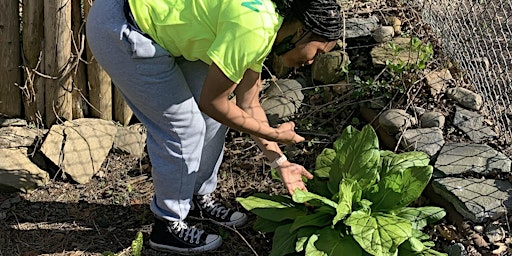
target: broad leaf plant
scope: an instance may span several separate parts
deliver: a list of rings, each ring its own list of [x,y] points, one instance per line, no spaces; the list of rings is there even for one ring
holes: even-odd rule
[[[237,198],[243,207],[258,216],[253,226],[257,231],[274,233],[271,256],[280,256],[292,254],[304,254],[308,256],[358,256],[363,255],[394,256],[410,256],[447,255],[433,250],[434,245],[429,236],[421,231],[424,227],[443,218],[446,212],[441,208],[432,206],[418,207],[408,206],[419,197],[432,176],[433,167],[429,165],[429,157],[424,153],[416,151],[396,154],[390,151],[380,150],[376,133],[370,125],[366,125],[360,131],[349,125],[334,143],[332,148],[326,148],[317,156],[314,173],[314,179],[307,181],[308,191],[296,190],[292,196],[280,195],[255,194],[245,198]]]

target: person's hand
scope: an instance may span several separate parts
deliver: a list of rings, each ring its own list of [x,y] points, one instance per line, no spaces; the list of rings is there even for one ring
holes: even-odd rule
[[[304,141],[306,139],[294,132],[295,124],[292,122],[281,123],[276,129],[277,131],[277,137],[276,141],[281,143],[288,144],[292,144]]]
[[[280,176],[282,180],[290,195],[293,195],[293,193],[297,188],[302,190],[307,191],[307,189],[302,179],[302,175],[309,179],[313,179],[313,175],[309,172],[301,165],[293,163],[286,161],[280,165],[277,169]]]

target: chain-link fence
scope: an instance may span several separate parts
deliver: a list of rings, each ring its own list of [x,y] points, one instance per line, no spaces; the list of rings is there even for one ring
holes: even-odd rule
[[[439,38],[444,52],[456,62],[465,75],[465,80],[473,85],[477,92],[483,96],[487,112],[494,120],[505,142],[510,144],[512,140],[512,53],[512,0],[423,0],[422,7],[423,17],[429,24]]]

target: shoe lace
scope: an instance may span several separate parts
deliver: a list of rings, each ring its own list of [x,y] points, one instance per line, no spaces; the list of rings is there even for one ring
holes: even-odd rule
[[[200,200],[199,200],[201,205],[203,209],[205,209],[212,215],[223,218],[224,219],[228,216],[229,212],[229,209],[228,209],[220,203],[216,201],[212,195],[208,193],[208,195],[201,196]]]
[[[199,244],[201,236],[204,232],[204,230],[199,229],[193,226],[189,226],[185,221],[175,221],[177,222],[173,222],[170,226],[168,226],[169,231],[179,235],[179,237],[184,239],[184,241],[189,241],[190,243],[194,243]]]

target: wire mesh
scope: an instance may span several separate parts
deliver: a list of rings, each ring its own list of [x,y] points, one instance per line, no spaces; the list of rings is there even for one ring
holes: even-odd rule
[[[506,144],[512,143],[512,129],[511,125],[512,113],[512,54],[512,0],[425,0],[420,3],[423,17],[429,24],[440,40],[441,46],[446,54],[457,63],[459,68],[464,71],[465,78],[484,99],[485,103],[485,109],[495,123]]]

